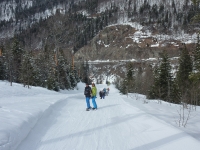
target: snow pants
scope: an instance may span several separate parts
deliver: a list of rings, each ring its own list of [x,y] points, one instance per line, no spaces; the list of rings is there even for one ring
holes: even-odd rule
[[[92,99],[93,107],[96,108],[97,108],[96,99],[95,101],[96,97],[97,96],[93,96]]]
[[[90,97],[86,97],[86,102],[88,110],[90,107]]]

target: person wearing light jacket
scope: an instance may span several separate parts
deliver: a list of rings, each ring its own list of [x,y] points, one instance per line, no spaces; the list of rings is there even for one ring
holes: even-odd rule
[[[95,98],[96,100],[97,90],[97,89],[94,83],[92,83],[92,88],[91,92],[92,90],[91,95],[93,106],[92,110],[93,108],[93,110],[97,110],[97,106],[96,102]]]

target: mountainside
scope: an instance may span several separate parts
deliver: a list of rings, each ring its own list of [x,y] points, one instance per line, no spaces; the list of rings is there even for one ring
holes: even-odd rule
[[[138,62],[145,61],[150,59],[159,60],[161,52],[167,51],[170,58],[178,57],[180,48],[184,45],[191,51],[192,51],[197,40],[197,32],[199,29],[199,23],[192,23],[192,17],[200,10],[198,6],[194,6],[190,0],[41,0],[0,0],[0,42],[5,45],[7,49],[10,49],[10,43],[12,43],[14,38],[18,40],[22,46],[27,51],[33,51],[35,55],[41,51],[48,51],[50,55],[55,56],[64,53],[70,63],[73,54],[76,62],[101,60],[120,61],[128,61],[130,60]],[[111,73],[103,73],[106,75]],[[121,66],[123,68],[125,64]],[[112,65],[116,66],[111,62]]]
[[[111,0],[113,1],[107,0],[42,0],[44,1],[36,0],[1,0],[0,5],[0,27],[1,25],[0,34],[0,38],[5,38],[14,36],[15,33],[18,33],[25,29],[32,26],[40,21],[45,20],[59,12],[64,15],[68,14],[69,12],[76,13],[80,13],[88,17],[93,17],[101,14],[105,12],[110,13],[108,18],[106,17],[108,24],[131,21],[140,23],[144,25],[157,27],[161,33],[166,31],[170,33],[174,31],[179,31],[184,29],[187,32],[195,28],[188,29],[188,23],[193,15],[194,17],[195,9],[190,0],[133,0]],[[115,8],[115,12],[110,12],[108,11]],[[183,28],[187,26],[187,30]]]
[[[50,14],[46,13],[46,15],[43,13],[48,11],[51,12],[55,11],[55,9],[62,9],[64,13],[65,12],[73,5],[80,5],[86,2],[86,3],[95,4],[95,5],[90,7],[95,8],[96,12],[100,13],[100,12],[104,11],[114,4],[117,7],[119,7],[119,10],[124,11],[138,11],[140,10],[142,5],[147,4],[151,6],[155,5],[159,6],[164,5],[162,6],[167,7],[169,12],[174,12],[175,10],[180,13],[183,9],[187,9],[191,6],[191,1],[189,0],[136,0],[94,0],[42,0],[44,1],[36,0],[1,0],[0,3],[1,12],[0,15],[0,21],[5,20],[7,21],[11,19],[13,20],[17,20],[18,18],[19,13],[29,13],[26,15],[32,15],[38,13],[38,15],[47,17],[54,14],[48,13]],[[32,16],[36,18],[38,17],[36,16]],[[87,8],[82,8],[85,9]]]
[[[159,37],[149,33],[149,35],[144,32],[137,30],[133,27],[129,25],[120,25],[115,25],[107,27],[103,30],[99,32],[99,34],[92,39],[89,44],[80,49],[75,55],[75,60],[79,61],[90,60],[92,61],[97,60],[133,60],[131,59],[138,60],[152,58],[159,58],[161,53],[164,51],[168,51],[169,57],[177,57],[179,53],[179,48],[182,47],[183,42],[179,39],[170,39],[162,37]],[[190,43],[188,38],[185,34],[185,39],[184,38],[182,40],[187,40],[189,42],[185,45],[190,49],[194,48],[194,43]]]
[[[179,104],[183,104],[200,105],[199,97],[200,61],[199,23],[200,17],[200,7],[199,3],[193,3],[189,0],[75,0],[27,0],[1,0],[0,5],[1,9],[0,18],[0,80],[8,80],[12,86],[12,82],[22,83],[25,86],[38,86],[57,91],[67,89],[75,89],[77,84],[80,80],[85,83],[108,83],[113,82],[122,94],[135,93],[144,94],[150,99],[161,99],[168,102]]]

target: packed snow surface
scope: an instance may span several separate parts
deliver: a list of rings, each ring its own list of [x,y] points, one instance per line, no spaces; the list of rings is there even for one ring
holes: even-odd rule
[[[111,92],[104,99],[100,99],[98,95],[96,101],[98,106],[98,110],[85,111],[86,107],[85,98],[83,94],[85,85],[80,82],[75,90],[56,92],[39,87],[24,88],[21,84],[14,84],[12,86],[7,82],[0,81],[0,118],[1,122],[0,127],[0,150],[148,150],[152,149],[157,150],[199,150],[200,146],[200,108],[196,106],[196,111],[192,110],[188,121],[186,127],[179,126],[180,118],[179,119],[181,106],[163,102],[159,105],[158,100],[146,100],[145,96],[136,94],[130,94],[125,96],[120,94],[118,90],[112,85],[109,86]],[[98,91],[108,87],[106,84],[97,84]]]

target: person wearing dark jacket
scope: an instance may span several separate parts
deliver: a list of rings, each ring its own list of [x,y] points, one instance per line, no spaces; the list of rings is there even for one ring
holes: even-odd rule
[[[99,92],[100,99],[102,99],[102,95],[103,95],[102,91]]]
[[[86,104],[87,106],[86,111],[89,111],[91,107],[90,104],[91,92],[91,88],[87,82],[86,85],[85,89],[84,94],[86,98]]]
[[[104,99],[105,98],[105,94],[103,90],[99,92],[100,99]]]

